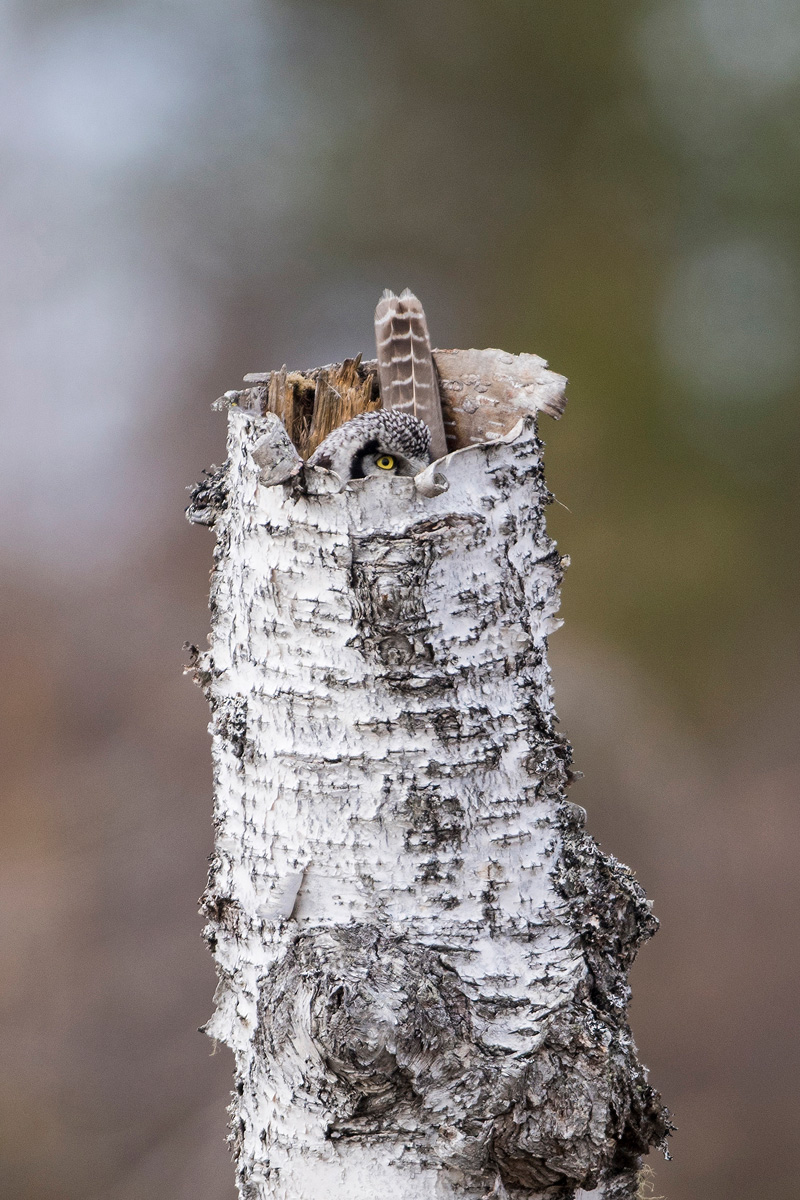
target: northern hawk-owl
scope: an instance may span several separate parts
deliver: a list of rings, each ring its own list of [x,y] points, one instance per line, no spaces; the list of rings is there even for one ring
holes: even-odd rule
[[[382,409],[357,416],[331,432],[310,458],[309,466],[323,466],[347,481],[372,475],[388,474],[414,476],[433,460],[447,453],[438,383],[424,311],[418,299],[407,288],[399,297],[387,289],[383,294],[375,311],[375,326]]]
[[[384,409],[360,414],[331,432],[309,459],[309,465],[327,468],[346,481],[380,474],[413,476],[421,472],[430,461],[430,431],[422,421],[408,413]]]

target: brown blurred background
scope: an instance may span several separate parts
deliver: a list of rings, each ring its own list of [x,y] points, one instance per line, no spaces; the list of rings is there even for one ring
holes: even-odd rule
[[[604,847],[632,865],[653,900],[663,928],[635,965],[633,1023],[640,1050],[678,1123],[673,1163],[656,1162],[655,1192],[672,1200],[788,1200],[798,1194],[798,777],[798,384],[800,377],[800,9],[794,0],[558,0],[118,0],[2,0],[0,10],[0,225],[5,516],[0,527],[3,688],[2,1003],[0,1192],[17,1200],[233,1200],[233,1173],[223,1140],[232,1062],[194,1030],[211,1014],[214,974],[195,910],[211,845],[210,755],[203,698],[181,674],[183,640],[204,643],[212,536],[183,522],[184,487],[224,454],[224,420],[208,406],[248,370],[313,365],[372,349],[371,312],[382,287],[411,287],[423,298],[436,344],[536,351],[571,379],[569,408],[560,426],[544,420],[554,535],[573,561],[564,589],[565,627],[551,643],[559,712],[586,778],[572,792]]]

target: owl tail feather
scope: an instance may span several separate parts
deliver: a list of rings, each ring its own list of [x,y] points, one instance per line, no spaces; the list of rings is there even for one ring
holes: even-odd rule
[[[435,460],[445,455],[447,450],[438,382],[425,315],[420,301],[406,288],[399,297],[387,289],[383,293],[375,312],[376,347],[383,408],[407,412],[427,424],[431,434],[431,458]]]

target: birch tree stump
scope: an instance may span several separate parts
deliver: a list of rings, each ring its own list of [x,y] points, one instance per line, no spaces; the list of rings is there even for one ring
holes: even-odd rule
[[[472,351],[436,353],[453,451],[416,479],[374,477],[344,485],[331,473],[306,469],[267,399],[289,383],[253,375],[250,390],[230,395],[228,463],[194,493],[190,519],[217,526],[210,648],[192,663],[212,710],[216,843],[204,905],[220,982],[208,1033],[235,1052],[232,1138],[241,1200],[450,1200],[568,1198],[593,1189],[606,1200],[635,1196],[641,1155],[664,1142],[670,1123],[638,1060],[627,1022],[628,967],[657,925],[639,884],[627,869],[602,853],[583,829],[584,811],[566,800],[572,751],[557,729],[545,646],[556,620],[563,563],[545,530],[546,490],[535,410],[554,404],[552,373],[531,382],[531,357]],[[369,366],[355,361],[365,404],[370,401]],[[308,373],[292,394],[318,390],[319,373]]]

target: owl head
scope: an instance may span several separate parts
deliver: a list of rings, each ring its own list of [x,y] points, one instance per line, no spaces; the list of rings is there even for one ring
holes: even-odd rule
[[[321,467],[333,472],[345,481],[378,475],[415,476],[429,464],[431,435],[427,426],[417,418],[405,412],[385,409],[361,414],[331,432],[320,445],[308,461],[309,467]]]

